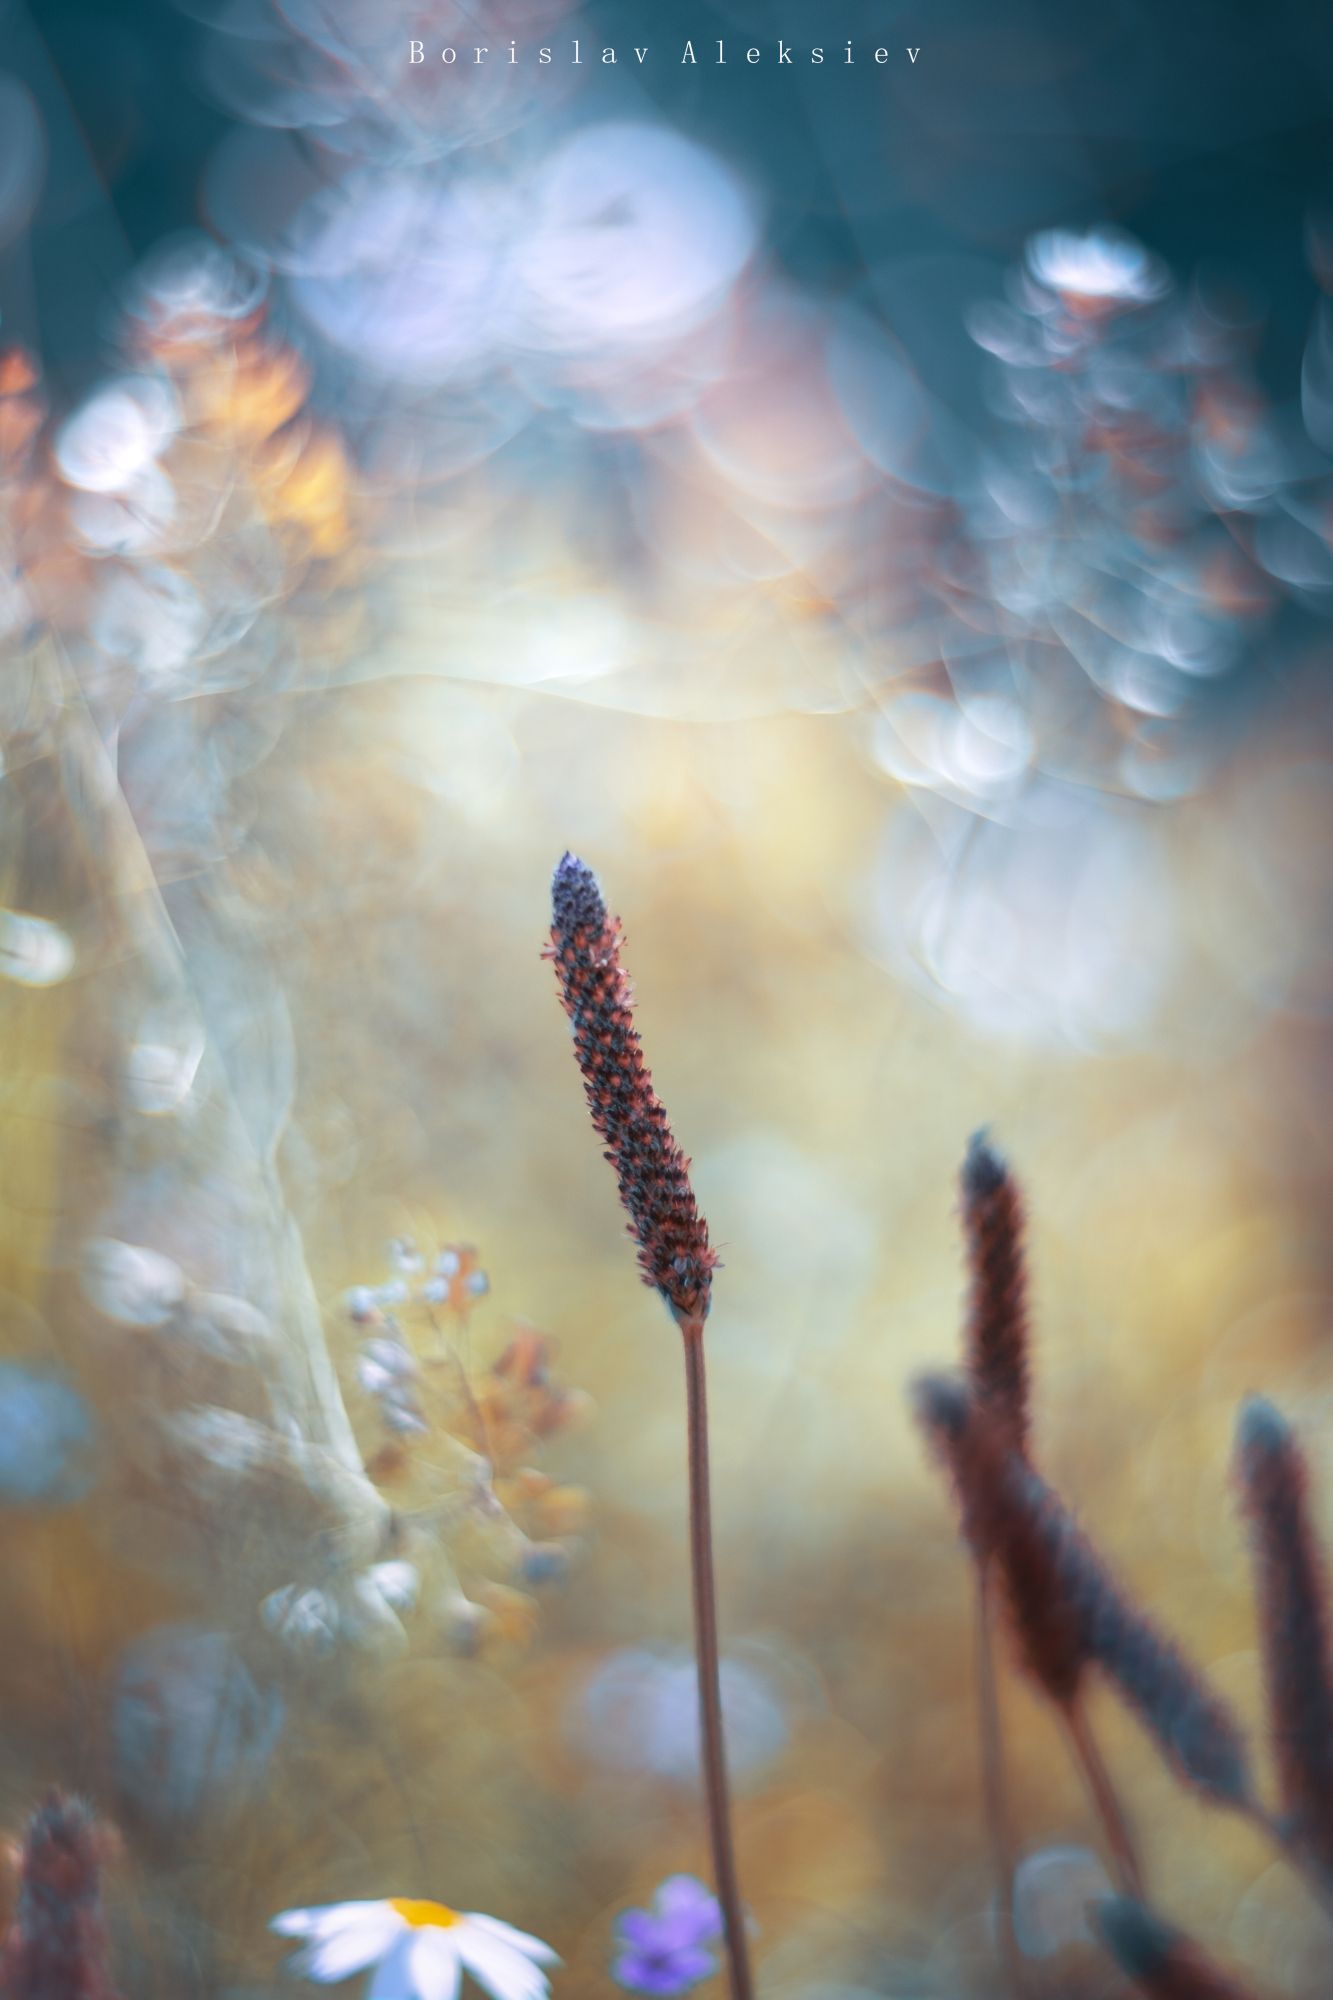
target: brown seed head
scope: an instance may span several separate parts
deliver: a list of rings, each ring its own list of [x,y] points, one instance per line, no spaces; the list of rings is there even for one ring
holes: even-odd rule
[[[645,1282],[658,1290],[679,1322],[702,1322],[709,1310],[712,1271],[718,1263],[688,1177],[689,1162],[676,1142],[644,1061],[633,1018],[631,987],[620,961],[621,930],[618,920],[609,916],[594,874],[569,852],[556,868],[552,884],[553,920],[548,954],[555,964],[562,1002],[572,1021],[576,1053],[594,1126],[606,1144],[606,1156],[614,1167]]]
[[[1076,1695],[1087,1661],[1081,1601],[1069,1591],[1062,1563],[1062,1515],[1055,1500],[1012,1447],[1007,1432],[973,1387],[954,1377],[931,1376],[914,1387],[918,1419],[953,1480],[965,1534],[979,1563],[994,1565],[1020,1663],[1053,1702],[1066,1706]]]
[[[1026,1451],[1029,1425],[1029,1383],[1027,1290],[1024,1251],[1024,1207],[1021,1194],[1006,1162],[990,1144],[984,1131],[973,1136],[960,1176],[961,1207],[967,1250],[970,1281],[966,1342],[968,1371],[974,1386],[1007,1433],[1014,1449]]]
[[[106,1966],[99,1875],[105,1840],[89,1808],[78,1800],[53,1791],[33,1815],[23,1836],[18,1913],[0,1955],[0,1990],[7,2000],[116,2000]]]

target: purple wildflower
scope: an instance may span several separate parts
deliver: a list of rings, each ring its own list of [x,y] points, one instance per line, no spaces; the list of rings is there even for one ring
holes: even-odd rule
[[[716,1971],[716,1959],[706,1947],[720,1938],[724,1926],[717,1899],[702,1883],[684,1874],[666,1879],[656,1891],[653,1910],[628,1910],[616,1919],[617,1952],[611,1975],[626,1990],[647,1995],[674,1996],[685,1992]]]

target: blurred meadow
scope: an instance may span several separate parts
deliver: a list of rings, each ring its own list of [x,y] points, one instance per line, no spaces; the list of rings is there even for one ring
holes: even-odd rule
[[[482,26],[527,54],[511,71],[408,70],[408,39],[473,41],[476,10],[369,0],[192,0],[119,9],[0,0],[0,1116],[1,1817],[12,1833],[51,1784],[82,1793],[118,1837],[103,1883],[116,1988],[129,2000],[259,2000],[300,1990],[268,1925],[279,1911],[364,1898],[437,1898],[549,1940],[556,1996],[612,1995],[613,1922],[673,1874],[710,1874],[698,1779],[678,1337],[636,1270],[543,953],[554,864],[573,849],[623,920],[643,1045],[721,1256],[708,1335],[722,1663],[741,1877],[764,2000],[985,2000],[1004,1995],[977,1733],[970,1562],[907,1397],[914,1376],[957,1366],[966,1291],[957,1179],[971,1133],[985,1126],[1027,1197],[1034,1424],[1042,1469],[1132,1590],[1237,1709],[1272,1797],[1252,1572],[1232,1467],[1238,1406],[1262,1391],[1306,1444],[1316,1525],[1333,1550],[1328,1214],[1333,788],[1333,246],[1328,109],[1333,33],[1307,9],[1158,23],[1145,7],[842,17],[825,39],[922,44],[919,64],[681,74],[680,42],[811,40],[793,6],[629,9],[488,0]],[[1253,1825],[1177,1785],[1137,1722],[1099,1688],[1093,1714],[1140,1844],[1151,1904],[1272,2000],[1327,1994],[1328,1912]],[[1006,1664],[1001,1704],[1020,1869],[1015,1927],[1035,2000],[1115,2000],[1133,1987],[1086,1929],[1111,1864],[1048,1705]],[[534,65],[573,36],[661,54],[636,75]]]

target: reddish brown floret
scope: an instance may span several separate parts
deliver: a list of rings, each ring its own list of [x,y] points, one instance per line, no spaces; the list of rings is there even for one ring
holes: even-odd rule
[[[991,1566],[1000,1584],[1010,1629],[1022,1666],[1052,1700],[1065,1706],[1075,1698],[1087,1660],[1082,1605],[1067,1589],[1061,1565],[1061,1517],[1052,1498],[1010,1445],[1006,1431],[975,1392],[951,1377],[929,1377],[916,1384],[915,1399],[918,1418],[951,1477],[959,1503],[964,1533],[980,1563]]]
[[[621,929],[618,920],[609,916],[594,874],[572,854],[565,854],[555,872],[552,888],[553,920],[549,952],[556,969],[562,1001],[573,1024],[575,1048],[595,1129],[606,1143],[606,1157],[614,1167],[645,1282],[659,1291],[680,1322],[703,1321],[709,1309],[712,1271],[718,1263],[688,1177],[689,1162],[677,1144],[646,1067],[632,1013],[630,982],[620,962]]]
[[[974,1386],[1007,1434],[1013,1449],[1027,1451],[1029,1386],[1027,1287],[1024,1251],[1025,1212],[1021,1194],[1004,1159],[991,1147],[984,1132],[971,1140],[960,1178],[961,1210],[967,1247],[970,1283],[966,1339],[968,1371]]]
[[[7,2000],[117,2000],[106,1965],[106,1943],[101,1912],[99,1872],[102,1839],[90,1810],[79,1801],[53,1792],[31,1818],[24,1837],[20,1865],[20,1887],[18,1913],[0,1954],[0,1994]]]

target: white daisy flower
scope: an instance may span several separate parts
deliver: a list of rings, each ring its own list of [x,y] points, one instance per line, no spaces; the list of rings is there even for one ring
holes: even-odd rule
[[[497,2000],[545,2000],[550,1988],[542,1965],[559,1962],[555,1953],[541,1941],[489,1916],[458,1912],[434,1901],[396,1898],[380,1901],[362,1901],[286,1911],[271,1921],[273,1931],[304,1940],[289,1969],[319,1983],[337,1983],[354,1974],[375,1968],[364,2000],[456,2000],[464,1969]]]

